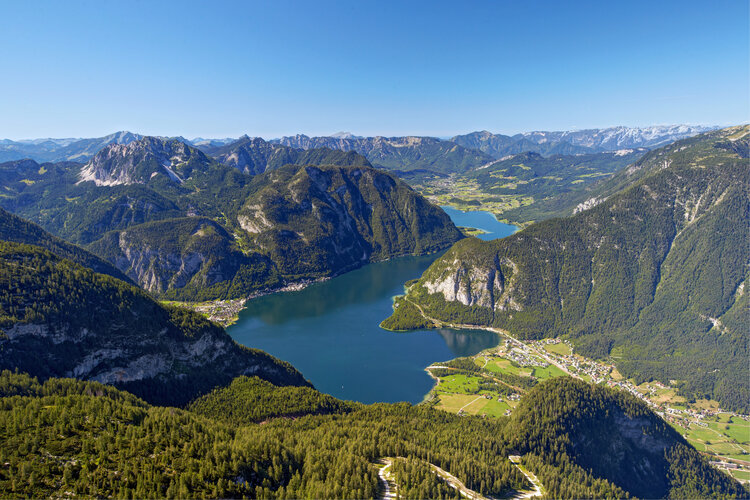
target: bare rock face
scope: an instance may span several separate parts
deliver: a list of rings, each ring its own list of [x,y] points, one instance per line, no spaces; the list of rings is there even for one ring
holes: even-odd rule
[[[517,311],[522,309],[515,296],[513,277],[517,270],[517,266],[508,258],[496,259],[491,266],[470,266],[455,258],[450,265],[440,268],[439,272],[431,275],[424,281],[423,285],[429,294],[441,293],[446,302],[456,301],[466,306],[477,306],[504,311],[509,310]]]
[[[122,231],[112,231],[89,247],[95,252],[105,257],[137,284],[157,296],[194,301],[243,297],[260,290],[281,286],[281,281],[274,265],[268,258],[256,252],[242,252],[236,246],[235,237],[214,220],[202,217],[181,217],[142,224]],[[232,286],[243,279],[242,285]]]
[[[160,175],[176,183],[183,183],[190,174],[196,163],[206,165],[211,161],[198,150],[179,141],[148,137],[143,138],[126,144],[111,144],[100,151],[82,167],[79,176],[79,182],[93,181],[97,186],[108,186],[138,184],[145,184]]]

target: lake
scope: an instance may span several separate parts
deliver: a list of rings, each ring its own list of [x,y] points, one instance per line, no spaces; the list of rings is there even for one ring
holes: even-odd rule
[[[238,321],[226,330],[240,344],[261,349],[292,364],[321,391],[337,397],[366,403],[406,401],[418,404],[431,389],[433,382],[423,369],[431,363],[474,354],[499,343],[497,335],[491,332],[444,329],[396,333],[381,329],[378,324],[391,313],[393,296],[402,294],[404,282],[418,277],[440,254],[417,257],[403,257],[372,264],[329,280],[313,284],[302,290],[268,295],[251,300],[240,314]],[[475,227],[488,231],[482,239],[491,239],[512,234],[517,228],[498,222],[490,213],[464,212],[443,207],[457,225]]]
[[[464,212],[449,206],[442,206],[443,210],[450,216],[455,225],[465,227],[479,228],[487,232],[476,237],[487,241],[505,237],[514,233],[518,228],[515,226],[499,222],[493,214],[485,211],[470,211]]]

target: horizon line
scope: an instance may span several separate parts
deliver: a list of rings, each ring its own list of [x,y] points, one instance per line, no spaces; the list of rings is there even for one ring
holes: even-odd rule
[[[750,122],[726,124],[686,123],[660,123],[636,126],[626,125],[614,125],[603,127],[575,127],[554,130],[548,129],[534,129],[515,133],[505,132],[495,132],[479,128],[472,131],[447,135],[422,135],[418,134],[388,135],[379,134],[373,135],[361,135],[348,131],[339,131],[324,135],[299,133],[271,137],[267,139],[262,135],[251,135],[247,132],[236,135],[215,134],[217,135],[202,134],[189,138],[182,134],[172,135],[149,134],[123,129],[97,136],[57,137],[52,136],[15,139],[8,137],[0,138],[4,141],[21,142],[48,140],[66,140],[75,141],[102,138],[122,133],[129,133],[145,137],[172,138],[182,138],[189,141],[204,140],[215,140],[236,139],[246,136],[253,138],[260,138],[267,141],[276,140],[286,137],[293,137],[300,135],[312,138],[317,137],[332,137],[342,134],[350,134],[356,138],[372,138],[381,137],[385,138],[404,137],[422,137],[446,140],[457,136],[480,132],[488,132],[494,135],[504,135],[510,137],[523,134],[538,133],[580,132],[594,130],[605,130],[618,128],[637,129],[644,129],[654,127],[671,127],[684,126],[710,128],[714,129],[748,125]]]

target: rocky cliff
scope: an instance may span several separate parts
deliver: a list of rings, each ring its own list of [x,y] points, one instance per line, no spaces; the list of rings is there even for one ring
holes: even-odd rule
[[[275,265],[269,258],[257,252],[243,252],[239,250],[233,235],[217,222],[203,217],[188,217],[153,222],[135,226],[127,230],[110,232],[89,247],[98,255],[104,256],[143,288],[156,295],[187,300],[220,299],[243,297],[255,291],[280,287],[282,283]]]
[[[125,144],[111,144],[100,151],[80,169],[79,182],[93,181],[97,186],[109,186],[139,184],[145,184],[155,178],[165,178],[177,183],[184,183],[195,168],[205,170],[210,161],[202,152],[177,140],[152,137],[145,137]]]

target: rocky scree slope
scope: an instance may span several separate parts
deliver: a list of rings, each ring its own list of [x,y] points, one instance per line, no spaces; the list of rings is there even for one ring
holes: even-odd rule
[[[144,184],[161,175],[181,184],[191,175],[194,169],[205,170],[210,160],[200,151],[177,140],[167,140],[151,137],[145,138],[125,144],[112,144],[103,149],[84,165],[79,174],[80,182],[92,181],[98,186]]]

